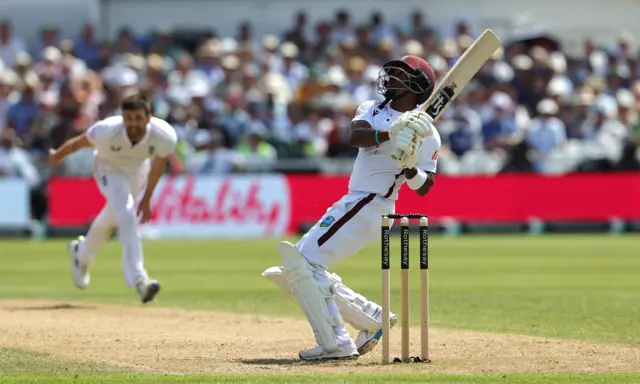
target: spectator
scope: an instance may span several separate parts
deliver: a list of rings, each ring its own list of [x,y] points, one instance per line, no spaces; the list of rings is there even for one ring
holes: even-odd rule
[[[87,22],[83,27],[80,36],[73,44],[73,55],[84,62],[88,68],[95,70],[100,69],[101,59],[101,47],[95,40],[95,33],[94,26]]]
[[[312,26],[305,10],[296,13],[291,27],[258,35],[250,22],[240,21],[231,36],[209,32],[187,43],[170,27],[163,27],[140,39],[127,26],[105,41],[97,42],[93,24],[84,25],[77,40],[63,35],[60,26],[46,26],[29,55],[8,21],[0,23],[0,134],[12,133],[32,164],[38,165],[50,145],[80,133],[97,120],[119,113],[119,101],[124,95],[139,92],[151,99],[154,114],[172,123],[181,133],[178,161],[172,162],[171,172],[191,171],[201,172],[199,165],[231,172],[246,170],[269,170],[290,158],[353,157],[359,150],[346,144],[347,128],[359,102],[379,98],[377,81],[382,64],[401,55],[415,55],[427,58],[440,80],[473,40],[472,20],[457,20],[451,27],[453,33],[430,26],[418,10],[409,15],[410,21],[404,29],[394,28],[386,19],[395,15],[372,12],[356,25],[346,10],[336,10],[333,19],[317,19]],[[630,37],[624,32],[612,47],[598,47],[592,39],[585,38],[583,52],[572,54],[535,41],[506,43],[477,74],[437,123],[443,142],[443,171],[468,173],[523,172],[548,172],[550,161],[558,165],[553,170],[572,171],[577,163],[579,170],[634,169],[632,145],[640,138],[640,80]],[[82,152],[71,158],[60,171],[77,174],[90,173],[91,151]],[[244,168],[219,159],[206,166],[200,164],[213,152],[216,158],[226,151],[248,160]],[[196,134],[207,143],[194,142]]]
[[[41,181],[41,177],[37,169],[33,163],[29,155],[25,149],[21,148],[21,141],[13,130],[5,130],[0,137],[0,172],[6,176],[18,177],[24,179],[32,189],[37,188]]]
[[[518,127],[516,126],[513,114],[513,103],[510,97],[506,94],[502,92],[495,92],[492,96],[489,102],[491,110],[491,117],[483,124],[482,131],[482,135],[485,148],[492,150],[498,148],[503,148],[512,145],[517,138],[519,133]]]
[[[62,72],[66,79],[74,79],[85,75],[87,71],[87,65],[85,61],[74,56],[74,51],[75,49],[74,42],[70,40],[63,40],[60,45],[60,50],[63,56],[62,61]],[[100,67],[102,68],[107,66],[105,61],[105,65]]]
[[[423,15],[418,9],[411,14],[411,26],[408,31],[408,34],[413,38],[419,41],[422,41],[426,38],[431,36],[436,32],[425,24]]]
[[[139,48],[136,41],[133,33],[130,28],[126,27],[122,27],[118,33],[117,39],[114,43],[112,52],[116,55],[116,60],[120,56],[122,56],[128,53],[136,53],[140,52]]]
[[[638,113],[634,109],[636,102],[632,92],[626,89],[620,89],[616,94],[616,98],[618,105],[618,109],[617,113],[619,117],[620,122],[625,126],[627,131],[625,136],[629,136],[632,132],[632,126],[637,123],[638,119]]]
[[[256,168],[260,169],[274,165],[277,160],[277,153],[274,147],[265,140],[267,133],[267,131],[258,125],[250,125],[243,139],[237,146],[237,150],[244,158],[248,167]]]
[[[0,23],[0,63],[3,63],[7,68],[11,68],[14,64],[15,60],[19,53],[26,51],[26,46],[22,39],[13,35],[13,28],[11,22],[8,20],[2,20]]]
[[[513,147],[505,163],[499,173],[528,173],[535,172],[540,170],[535,158],[535,156],[532,152],[531,148],[525,139]]]
[[[306,12],[302,11],[298,11],[294,17],[294,26],[283,34],[283,40],[291,42],[301,49],[302,52],[307,52],[312,37],[308,28],[308,18]]]
[[[371,22],[370,26],[371,34],[371,41],[373,44],[377,44],[383,39],[387,38],[395,42],[397,38],[393,29],[386,25],[385,26],[383,15],[381,12],[377,11],[371,15]]]
[[[358,25],[355,30],[355,34],[357,42],[357,54],[367,58],[371,57],[375,57],[376,53],[376,47],[378,43],[375,38],[371,36],[370,28],[366,25]]]
[[[625,142],[620,160],[615,167],[616,170],[625,172],[636,171],[640,171],[640,161],[636,154],[638,150],[638,146],[636,141],[631,140]]]
[[[194,143],[195,153],[188,157],[186,168],[190,173],[202,175],[221,174],[227,174],[231,172],[237,172],[241,170],[243,159],[235,150],[228,149],[223,147],[223,138],[221,134],[216,131],[198,130],[194,138]]]
[[[197,51],[196,62],[196,68],[203,73],[208,79],[211,87],[216,87],[221,82],[224,77],[224,73],[220,64],[220,45],[219,41],[215,39],[211,39],[204,42]],[[156,55],[156,61],[161,61],[163,57]],[[164,66],[158,68],[160,71]]]
[[[583,139],[583,134],[582,125],[588,117],[590,108],[594,101],[594,95],[588,90],[583,90],[574,96],[572,102],[573,103],[570,116],[567,122],[565,122],[566,126],[567,139]]]
[[[282,45],[280,50],[283,60],[282,65],[278,70],[286,79],[290,90],[294,92],[308,79],[308,69],[296,59],[298,56],[299,52],[298,48],[293,43],[287,42]]]
[[[481,140],[477,131],[474,131],[469,120],[461,114],[456,114],[452,120],[454,124],[453,130],[448,137],[449,149],[458,157],[462,157],[467,152],[480,146]]]
[[[157,54],[169,61],[174,62],[184,51],[175,41],[172,28],[167,26],[158,28],[155,32],[155,38],[150,47],[148,52]]]
[[[544,161],[545,157],[555,150],[561,148],[565,145],[567,140],[566,133],[566,129],[562,121],[556,117],[560,109],[553,99],[542,99],[538,105],[537,111],[540,115],[533,119],[530,130],[527,135],[527,142],[534,151],[536,162]]]
[[[177,58],[175,70],[169,73],[167,81],[168,86],[173,86],[185,88],[189,84],[202,78],[206,77],[202,72],[195,69],[195,63],[192,57],[187,53],[182,53]]]
[[[38,77],[32,73],[27,74],[22,82],[22,87],[19,100],[15,103],[9,106],[7,113],[7,127],[15,130],[18,136],[22,138],[28,136],[32,124],[38,115],[39,109],[36,99],[36,93],[40,85]]]
[[[59,43],[59,31],[56,27],[52,26],[43,26],[40,31],[40,40],[36,46],[32,52],[31,50],[31,55],[35,60],[39,60],[43,59],[43,51],[48,47],[56,47]]]
[[[594,105],[592,115],[585,121],[582,127],[584,137],[587,142],[594,145],[600,152],[598,159],[607,159],[611,161],[618,161],[622,154],[622,148],[627,137],[628,132],[626,128],[618,119],[616,105],[607,103],[604,100]]]
[[[235,55],[228,55],[223,58],[221,62],[223,71],[223,77],[214,88],[214,96],[224,101],[232,91],[240,90],[241,88],[238,77],[238,71],[240,67],[240,61]]]
[[[244,110],[244,102],[240,93],[234,93],[228,95],[228,111],[220,121],[221,125],[231,141],[230,146],[235,146],[249,129],[249,124],[251,120],[251,116]],[[261,127],[256,131],[266,132],[265,127]]]
[[[265,65],[266,72],[270,71],[275,68],[280,68],[282,64],[282,60],[278,53],[278,49],[280,45],[280,40],[276,35],[269,34],[263,37],[262,42],[261,62]]]
[[[17,75],[13,72],[8,70],[0,70],[0,135],[3,132],[7,123],[8,108],[19,100],[19,93],[15,88],[18,81]]]
[[[369,82],[365,80],[364,75],[366,64],[365,60],[360,57],[354,56],[348,62],[346,72],[348,80],[347,81],[346,90],[359,104],[367,100],[371,100],[372,90]],[[377,72],[376,74],[376,81],[377,79]]]
[[[351,24],[351,20],[348,11],[344,10],[338,10],[335,15],[335,19],[333,24],[331,27],[331,44],[338,44],[348,38],[354,38],[353,32],[353,28]]]

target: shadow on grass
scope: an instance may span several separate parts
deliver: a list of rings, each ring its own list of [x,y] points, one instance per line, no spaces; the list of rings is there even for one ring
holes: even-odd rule
[[[355,361],[355,359],[328,360],[314,361],[304,361],[297,358],[292,358],[288,359],[243,359],[239,360],[241,363],[249,365],[271,365],[290,366],[313,365],[339,364],[349,362]]]
[[[39,311],[60,310],[65,310],[94,309],[98,308],[94,306],[84,305],[62,304],[58,304],[54,305],[30,306],[11,307],[7,307],[3,309],[10,311]]]

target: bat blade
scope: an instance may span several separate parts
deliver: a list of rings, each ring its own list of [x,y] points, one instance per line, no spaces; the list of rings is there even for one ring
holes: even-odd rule
[[[430,97],[422,106],[422,110],[428,114],[436,121],[459,95],[471,80],[501,45],[501,41],[491,30],[487,29],[479,36],[457,61],[444,77],[439,86]]]
[[[432,117],[434,122],[438,120],[451,103],[457,98],[466,86],[482,67],[502,44],[500,40],[490,29],[486,29],[472,44],[457,61],[444,77],[437,88],[429,98],[422,106],[421,109]],[[398,149],[391,157],[398,160],[402,156],[402,151]]]

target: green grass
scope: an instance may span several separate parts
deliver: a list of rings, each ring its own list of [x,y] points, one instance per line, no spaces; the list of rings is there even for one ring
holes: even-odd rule
[[[640,343],[640,285],[638,274],[640,267],[640,238],[590,235],[567,237],[464,237],[453,239],[434,237],[430,245],[430,290],[432,325],[437,326],[622,343]],[[162,281],[163,290],[155,305],[221,309],[240,312],[301,316],[301,312],[292,298],[280,293],[276,286],[261,277],[260,273],[267,267],[281,263],[275,248],[276,240],[248,241],[145,241],[146,265],[151,274]],[[119,244],[114,241],[108,243],[98,256],[92,272],[92,285],[85,291],[76,290],[69,280],[70,269],[63,242],[16,242],[0,242],[0,298],[52,298],[137,304],[136,294],[123,284]],[[378,300],[380,296],[379,248],[374,244],[331,269],[340,274],[346,284],[367,297]],[[418,316],[418,274],[414,273],[411,278],[413,315]],[[392,271],[393,296],[399,298],[399,268]],[[399,264],[396,238],[392,244],[394,266]],[[415,256],[412,266],[417,268]]]
[[[431,318],[433,326],[632,344],[640,344],[640,279],[637,274],[640,269],[640,237],[585,236],[468,236],[452,239],[434,236],[430,243],[430,286]],[[162,282],[163,290],[153,305],[226,310],[238,312],[301,316],[301,311],[293,299],[281,293],[276,286],[259,276],[266,267],[281,263],[276,251],[277,240],[244,241],[217,240],[213,241],[145,241],[146,265],[151,274]],[[63,241],[29,242],[25,241],[2,241],[0,245],[0,298],[43,298],[92,301],[138,305],[137,295],[123,283],[119,243],[114,241],[107,243],[98,256],[92,271],[92,285],[84,292],[71,285],[68,259]],[[108,367],[79,367],[73,363],[53,362],[54,356],[0,349],[0,359],[18,363],[0,364],[0,373],[67,373],[56,368],[61,367],[80,374],[76,382],[140,382],[148,381],[149,375],[107,376]],[[377,243],[331,269],[340,274],[346,284],[367,297],[378,300],[380,296],[380,257]],[[428,383],[600,383],[640,382],[638,376],[570,376],[520,375],[494,376],[467,376],[429,375]],[[218,382],[235,378],[196,376],[154,376],[153,382]],[[363,382],[386,382],[421,380],[418,376],[364,377]],[[418,316],[418,273],[413,273],[411,281],[412,293],[412,315]],[[40,382],[64,382],[74,376],[65,375],[57,377],[34,376],[28,379]],[[393,298],[399,298],[399,268],[392,270]],[[329,382],[326,376],[295,377],[305,383]],[[241,381],[252,382],[276,382],[278,377],[255,376]],[[393,268],[399,265],[399,242],[393,238]],[[0,376],[0,382],[26,382],[27,376]],[[412,238],[412,266],[417,272],[417,241]],[[331,382],[348,381],[362,377],[331,377]],[[38,361],[34,369],[21,363],[30,359]]]
[[[594,375],[536,375],[532,374],[512,375],[401,375],[326,375],[319,377],[315,375],[291,375],[283,376],[273,375],[263,376],[249,375],[209,376],[197,375],[179,376],[126,374],[114,376],[103,375],[35,376],[13,376],[3,377],[2,382],[7,383],[97,383],[185,383],[193,384],[200,383],[285,383],[290,384],[299,383],[304,384],[377,383],[391,384],[402,383],[457,384],[607,384],[640,383],[640,375],[606,375],[602,374]]]
[[[111,367],[107,365],[92,363],[81,363],[70,361],[48,353],[41,353],[11,348],[0,348],[0,382],[2,382],[2,376],[7,375],[27,373],[32,374],[76,374],[80,373],[91,374],[99,373],[104,374],[124,372],[123,368]]]

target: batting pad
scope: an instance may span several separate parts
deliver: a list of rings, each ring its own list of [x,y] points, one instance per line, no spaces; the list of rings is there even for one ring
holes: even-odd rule
[[[339,352],[339,345],[334,333],[333,326],[344,325],[339,313],[335,316],[330,316],[327,306],[326,299],[335,298],[335,291],[332,283],[328,279],[326,284],[322,284],[314,279],[312,268],[291,242],[282,241],[278,245],[278,249],[284,264],[284,274],[290,290],[301,306],[314,332],[318,343],[328,352]]]
[[[335,284],[336,295],[335,299],[341,315],[345,322],[349,324],[357,330],[365,330],[371,332],[375,332],[380,329],[380,323],[374,318],[366,314],[364,308],[367,303],[366,299],[341,283],[341,279],[338,274],[325,272],[326,276]],[[266,269],[262,274],[262,276],[273,282],[287,294],[293,295],[283,274],[283,267],[275,266]]]

